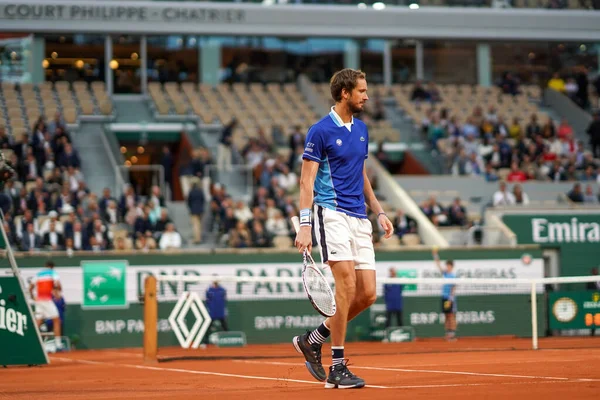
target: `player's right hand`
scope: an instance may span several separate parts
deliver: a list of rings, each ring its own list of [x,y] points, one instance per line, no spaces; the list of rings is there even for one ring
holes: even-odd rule
[[[310,253],[312,250],[312,232],[310,226],[301,226],[296,236],[295,245],[301,254],[306,250]]]

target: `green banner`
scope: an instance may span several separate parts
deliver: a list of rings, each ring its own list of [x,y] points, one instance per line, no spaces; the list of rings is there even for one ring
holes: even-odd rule
[[[549,324],[550,329],[556,330],[573,329],[600,329],[600,291],[591,291],[585,291],[555,292],[549,294],[549,309],[550,311]]]
[[[47,364],[48,362],[46,355],[42,347],[40,338],[36,330],[35,321],[31,315],[18,280],[14,277],[0,277],[0,365],[30,365]]]
[[[227,308],[228,312],[227,322],[230,330],[244,333],[248,344],[286,343],[293,337],[316,327],[324,320],[306,300],[266,300],[262,301],[230,301]],[[72,338],[72,344],[77,348],[113,348],[142,346],[144,326],[142,304],[132,304],[126,309],[101,309],[84,310],[78,306],[68,306],[66,314],[65,334]],[[486,336],[509,335],[528,337],[532,334],[529,295],[479,295],[475,296],[464,296],[458,299],[458,335],[463,336]],[[444,320],[439,297],[406,297],[405,301],[403,326],[413,326],[417,337],[440,337],[444,335]],[[382,340],[385,336],[385,306],[381,303],[373,305],[371,311],[365,311],[350,323],[347,335],[347,341],[366,340]],[[175,303],[159,303],[158,314],[158,334],[159,346],[180,346],[167,320]],[[540,334],[546,331],[542,328],[545,322],[545,303],[542,296],[538,296],[538,317]],[[194,313],[188,313],[185,323],[188,327],[193,323]]]
[[[556,248],[560,250],[561,267],[560,276],[581,276],[590,275],[591,269],[599,265],[598,256],[600,245],[600,213],[589,213],[539,214],[506,214],[502,217],[504,222],[517,236],[518,244],[537,244],[544,248]]]
[[[126,271],[127,265],[126,261],[116,261],[90,261],[82,262],[83,281],[82,284],[83,290],[82,307],[87,308],[122,308],[128,306],[127,299]]]

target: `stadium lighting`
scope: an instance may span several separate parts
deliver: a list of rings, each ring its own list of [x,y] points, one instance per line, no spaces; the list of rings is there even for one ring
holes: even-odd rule
[[[412,10],[419,9],[419,5],[415,3],[411,3],[409,6],[409,9],[414,9]]]
[[[359,9],[366,9],[367,7],[368,6],[364,3],[358,3],[358,5],[357,5]]]
[[[371,6],[376,10],[382,10],[386,8],[386,7],[385,3],[381,2],[376,2]]]

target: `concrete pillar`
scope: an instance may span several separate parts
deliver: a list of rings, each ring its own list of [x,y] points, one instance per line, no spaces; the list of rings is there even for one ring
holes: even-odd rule
[[[113,96],[113,71],[110,67],[110,63],[113,58],[113,43],[111,35],[106,35],[105,38],[105,85],[108,96]]]
[[[385,87],[391,87],[393,79],[392,62],[392,44],[390,40],[386,40],[384,43],[383,60],[383,67],[384,83]]]
[[[418,80],[424,80],[424,48],[422,40],[417,40],[415,47],[415,60],[416,66],[415,64],[416,78]]]
[[[219,41],[214,39],[210,39],[207,41],[199,41],[198,53],[199,59],[198,65],[200,70],[198,76],[201,77],[200,81],[207,84],[214,85],[219,83],[221,63],[221,45]]]
[[[491,49],[489,44],[485,43],[478,43],[476,48],[477,68],[478,79],[477,81],[479,85],[488,87],[492,85],[492,74]]]
[[[141,94],[147,94],[148,83],[147,66],[148,62],[147,47],[147,36],[143,35],[140,39],[140,64]]]
[[[43,36],[32,35],[29,42],[24,49],[24,53],[28,59],[25,60],[26,69],[29,75],[27,80],[36,85],[45,81],[45,71],[42,65],[45,58],[45,40]]]
[[[360,49],[358,43],[352,39],[348,39],[346,42],[344,52],[344,68],[360,69]]]

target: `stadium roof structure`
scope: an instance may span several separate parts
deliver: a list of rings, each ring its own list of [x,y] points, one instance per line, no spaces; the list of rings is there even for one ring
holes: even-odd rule
[[[514,9],[425,7],[417,9],[406,7],[388,6],[383,10],[353,6],[311,5],[279,5],[267,6],[256,4],[196,2],[171,2],[129,1],[110,2],[93,0],[58,0],[51,2],[43,0],[0,0],[0,32],[57,33],[104,33],[152,35],[171,34],[246,36],[373,38],[452,39],[488,41],[502,40],[555,41],[600,41],[600,11],[582,10]]]

